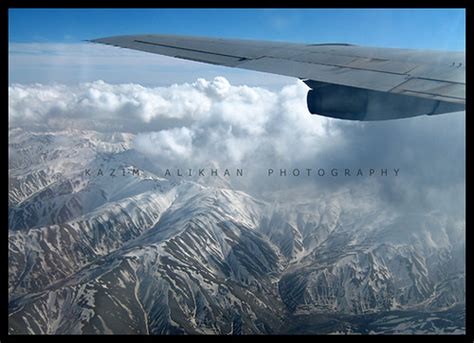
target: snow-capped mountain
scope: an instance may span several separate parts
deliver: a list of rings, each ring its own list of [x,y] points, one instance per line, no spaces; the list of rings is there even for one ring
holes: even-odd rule
[[[17,128],[10,130],[9,163],[9,333],[136,333],[165,334],[336,333],[461,333],[465,331],[464,240],[465,223],[441,213],[399,213],[386,206],[373,194],[351,188],[333,193],[323,192],[299,202],[275,202],[249,195],[222,178],[211,179],[164,177],[150,161],[133,149],[133,134],[107,134],[89,131],[31,132]]]

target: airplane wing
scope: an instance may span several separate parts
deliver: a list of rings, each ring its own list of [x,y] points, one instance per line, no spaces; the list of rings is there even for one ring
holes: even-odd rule
[[[308,93],[307,102],[310,113],[337,118],[355,120],[379,120],[403,118],[425,114],[429,115],[460,111],[465,110],[465,54],[461,52],[365,47],[346,44],[302,44],[278,42],[226,39],[165,35],[130,35],[95,39],[91,42],[132,49],[194,61],[271,73],[300,78],[312,89]]]

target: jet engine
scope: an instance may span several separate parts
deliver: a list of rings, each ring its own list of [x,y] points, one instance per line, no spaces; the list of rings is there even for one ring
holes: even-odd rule
[[[330,117],[349,120],[359,120],[363,121],[380,120],[385,120],[410,117],[422,115],[432,115],[459,111],[463,111],[466,107],[462,104],[450,103],[436,100],[426,99],[400,94],[388,93],[353,87],[330,84],[310,80],[304,81],[312,89],[308,92],[307,99],[307,105],[310,113]]]

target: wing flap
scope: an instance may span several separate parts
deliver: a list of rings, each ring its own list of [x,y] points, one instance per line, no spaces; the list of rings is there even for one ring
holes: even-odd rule
[[[395,93],[418,96],[438,100],[459,103],[464,103],[465,95],[465,88],[463,85],[455,83],[441,81],[413,78],[393,89],[392,92]]]
[[[297,77],[303,79],[310,79],[323,82],[381,91],[389,91],[406,80],[405,75],[392,74],[369,70],[348,68],[331,65],[326,65],[310,63],[306,63],[290,60],[264,57],[264,58],[250,60],[239,63],[236,67],[265,72],[271,72],[278,69],[282,75]]]
[[[288,59],[300,62],[307,63],[331,65],[350,68],[386,72],[388,73],[405,74],[419,66],[419,64],[415,63],[394,61],[383,59],[366,58],[334,54],[332,53],[325,53],[314,52],[310,53],[307,53],[288,58]],[[266,56],[270,58],[275,56]]]
[[[465,85],[465,67],[463,67],[463,62],[453,62],[447,65],[436,66],[430,65],[421,65],[415,69],[409,75],[414,78],[420,78],[456,83]]]
[[[380,71],[390,73],[402,74],[406,74],[418,66],[419,64],[407,62],[403,62],[387,60],[377,59],[358,58],[346,66],[352,68],[357,68],[369,70]]]

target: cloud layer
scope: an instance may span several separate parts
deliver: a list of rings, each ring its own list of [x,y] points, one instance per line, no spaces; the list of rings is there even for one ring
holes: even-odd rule
[[[337,141],[338,129],[328,118],[310,115],[306,108],[305,98],[308,89],[301,81],[285,87],[279,92],[272,92],[259,87],[233,86],[222,76],[210,81],[199,79],[194,83],[160,88],[149,88],[134,84],[111,85],[101,81],[80,84],[74,87],[62,85],[12,85],[9,89],[9,114],[11,126],[26,126],[47,129],[62,129],[72,127],[105,131],[123,131],[137,133],[136,150],[158,157],[188,163],[192,155],[195,162],[208,161],[214,156],[222,162],[239,163],[256,159],[256,154],[262,158],[270,156],[280,159],[301,160],[312,156],[331,140]]]
[[[361,177],[308,177],[262,178],[258,175],[248,180],[254,190],[281,188],[289,190],[298,187],[335,190],[341,187],[360,185],[380,191],[383,198],[390,202],[409,209],[415,207],[427,211],[448,209],[461,215],[464,211],[465,173],[465,113],[456,113],[430,117],[425,116],[393,121],[360,123],[311,115],[307,110],[305,99],[308,88],[299,80],[275,92],[263,88],[231,85],[224,77],[217,77],[211,81],[200,79],[193,83],[154,88],[133,84],[110,84],[99,81],[72,86],[58,85],[25,85],[15,84],[9,87],[9,112],[10,126],[19,126],[47,130],[63,129],[72,127],[105,131],[135,132],[134,149],[147,156],[158,165],[185,168],[203,168],[211,163],[227,167],[239,167],[263,173],[269,168],[275,169],[312,168],[314,174],[317,168],[362,169],[366,175],[369,169],[392,168],[401,169],[398,177],[375,178]]]

